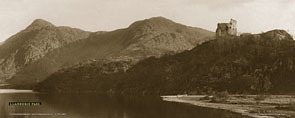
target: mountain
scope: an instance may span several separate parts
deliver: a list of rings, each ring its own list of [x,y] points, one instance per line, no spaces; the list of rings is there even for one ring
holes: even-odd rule
[[[82,30],[68,27],[57,27],[50,23],[46,21],[41,19],[37,19],[30,25],[25,29],[14,35],[1,44],[0,49],[0,82],[10,78],[16,73],[24,68],[24,67],[33,63],[55,49],[66,45],[81,39],[88,37],[91,33]]]
[[[253,93],[294,94],[295,79],[295,43],[290,35],[286,31],[280,30],[274,30],[260,34],[244,34],[240,37],[236,37],[212,40],[201,44],[193,49],[173,55],[167,55],[160,58],[150,57],[139,62],[127,70],[123,70],[130,63],[119,61],[101,65],[95,62],[62,70],[53,74],[47,79],[39,84],[35,89],[42,92],[65,92],[69,93],[84,92],[92,92],[134,94],[159,94],[163,95],[172,94],[185,94],[183,93],[195,94],[212,93],[212,91],[228,91],[231,93]],[[119,70],[114,70],[115,65]]]
[[[117,60],[130,60],[137,61],[152,56],[160,57],[166,54],[173,54],[192,49],[199,44],[209,40],[213,39],[215,34],[213,32],[198,28],[191,27],[176,23],[168,19],[161,17],[155,17],[153,18],[147,19],[133,23],[128,28],[116,30],[115,31],[100,33],[92,33],[88,38],[74,42],[70,44],[49,52],[48,54],[37,61],[27,66],[12,77],[8,82],[15,84],[22,84],[26,83],[31,84],[41,81],[53,73],[63,68],[69,67],[75,64],[82,63],[93,60],[99,60],[104,59],[116,61]]]

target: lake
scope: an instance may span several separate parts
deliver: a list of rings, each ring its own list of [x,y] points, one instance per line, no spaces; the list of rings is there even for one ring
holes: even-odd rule
[[[160,97],[135,97],[127,96],[129,97],[101,95],[85,94],[76,95],[56,94],[39,94],[31,91],[23,90],[24,91],[16,90],[0,90],[0,118],[247,118],[246,116],[242,116],[238,114],[233,113],[220,110],[198,107],[187,104],[168,102],[162,101]],[[39,102],[43,103],[39,106],[9,106],[8,103],[10,102]]]

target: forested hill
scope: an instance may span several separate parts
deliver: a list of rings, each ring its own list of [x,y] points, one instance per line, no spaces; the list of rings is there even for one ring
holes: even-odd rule
[[[189,51],[170,56],[166,56],[159,58],[152,57],[141,61],[126,71],[121,69],[121,71],[114,71],[108,68],[113,68],[115,62],[103,65],[104,69],[93,70],[96,68],[101,68],[102,66],[98,64],[92,63],[92,66],[82,66],[61,71],[52,75],[46,80],[39,84],[35,90],[46,92],[111,92],[129,94],[174,94],[191,93],[200,94],[212,91],[228,91],[232,93],[273,93],[277,94],[284,93],[295,93],[295,43],[290,35],[286,31],[280,30],[274,30],[265,33],[253,35],[249,34],[245,34],[239,37],[235,37],[213,40],[204,43]],[[118,67],[124,67],[125,62],[116,62]],[[107,74],[105,70],[109,70]],[[71,76],[75,74],[74,78]]]

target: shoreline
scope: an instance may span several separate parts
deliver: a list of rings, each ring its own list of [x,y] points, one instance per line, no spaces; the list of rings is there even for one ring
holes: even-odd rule
[[[277,118],[274,116],[279,116],[284,118],[288,118],[292,116],[290,114],[280,110],[276,110],[275,108],[277,104],[274,103],[272,104],[265,102],[259,105],[255,104],[237,103],[213,103],[208,100],[199,100],[204,97],[206,96],[204,95],[187,95],[189,96],[183,95],[178,95],[176,96],[161,96],[162,100],[170,102],[174,102],[190,104],[196,106],[202,107],[209,108],[224,110],[240,114],[244,116],[246,116],[254,118]],[[273,112],[261,113],[256,113],[252,111],[256,111],[263,110],[266,109],[271,109],[272,111]],[[293,111],[292,114],[294,113]]]
[[[24,90],[10,89],[0,89],[0,94],[9,93],[36,93],[38,92],[34,92],[33,90]]]

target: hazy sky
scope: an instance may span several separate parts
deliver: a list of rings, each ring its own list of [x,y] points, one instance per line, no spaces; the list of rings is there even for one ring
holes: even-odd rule
[[[89,31],[94,31],[105,30],[109,31],[115,29],[128,27],[132,22],[156,16],[162,16],[170,19],[176,22],[195,27],[199,27],[213,31],[215,31],[217,22],[228,22],[231,17],[238,21],[238,32],[244,32],[259,33],[263,31],[267,31],[273,29],[284,29],[289,31],[290,33],[295,34],[295,0],[0,0],[0,41],[4,41],[4,40],[28,26],[34,19],[41,18],[46,20],[58,26],[69,26],[78,28]]]

